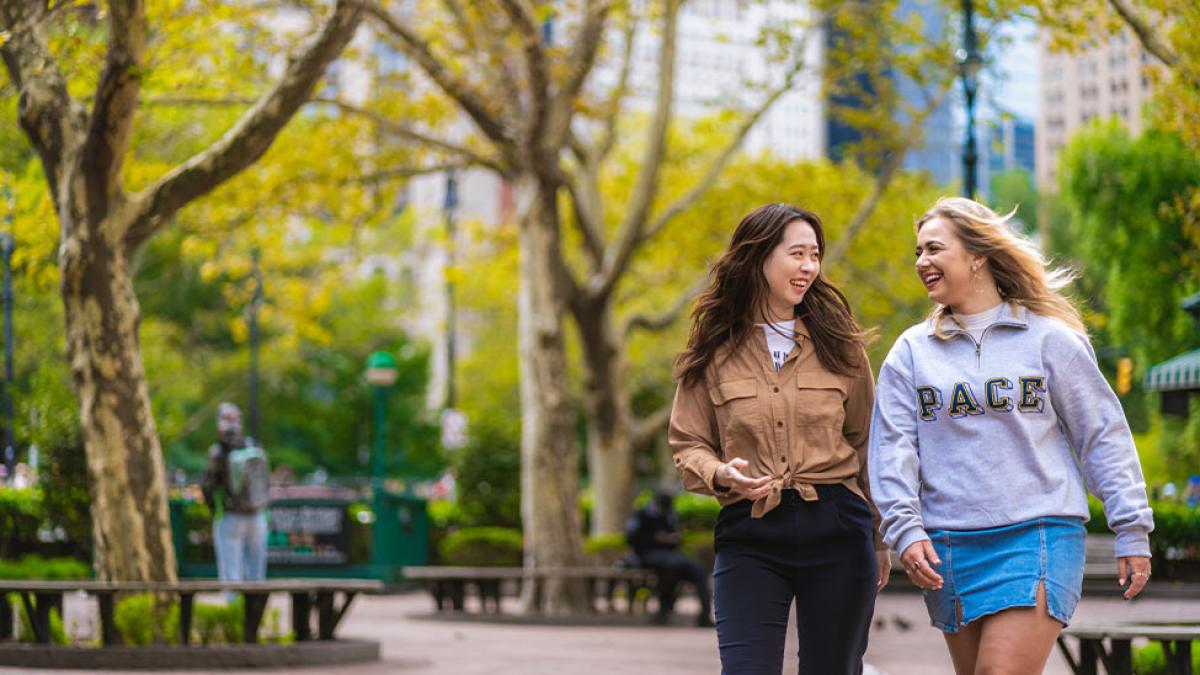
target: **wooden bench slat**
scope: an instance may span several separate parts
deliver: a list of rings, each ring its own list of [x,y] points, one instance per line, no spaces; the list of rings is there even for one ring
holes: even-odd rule
[[[620,569],[605,567],[569,567],[537,568],[531,571],[521,567],[465,567],[443,566],[421,566],[419,567],[402,567],[402,573],[406,578],[416,580],[462,580],[467,581],[478,580],[542,578],[603,579],[638,579],[654,573],[650,569]]]
[[[1200,640],[1200,625],[1192,624],[1090,624],[1088,625],[1072,625],[1064,630],[1063,634],[1083,639],[1103,639],[1107,638],[1125,640],[1143,637],[1152,640]]]
[[[142,592],[221,592],[225,591],[270,592],[334,591],[383,592],[383,583],[377,580],[359,579],[285,579],[244,582],[221,581],[216,579],[206,580],[184,580],[176,582],[123,582],[87,580],[71,581],[0,580],[0,591],[63,592],[75,591]]]

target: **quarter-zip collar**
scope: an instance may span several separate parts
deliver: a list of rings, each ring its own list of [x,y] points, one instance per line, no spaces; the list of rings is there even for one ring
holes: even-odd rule
[[[1029,325],[1027,316],[1028,310],[1017,302],[1002,302],[1000,314],[991,326],[1004,325],[1023,329],[1027,329]],[[970,335],[966,331],[952,324],[944,332],[948,335]],[[927,329],[926,334],[930,337],[936,337],[933,321],[930,319],[926,321]]]

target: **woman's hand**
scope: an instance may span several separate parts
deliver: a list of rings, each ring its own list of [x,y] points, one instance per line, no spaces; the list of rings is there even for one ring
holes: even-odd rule
[[[936,566],[940,566],[940,562],[930,540],[923,540],[911,544],[901,555],[901,561],[910,580],[921,589],[928,590],[940,590],[943,585],[943,578],[932,569]]]
[[[881,591],[889,583],[892,565],[890,550],[884,549],[876,551],[878,566],[878,574],[877,591]]]
[[[1141,592],[1148,582],[1150,577],[1150,558],[1145,556],[1126,556],[1118,558],[1118,584],[1125,589],[1123,596],[1126,600],[1131,600]],[[1130,582],[1126,588],[1126,579]]]
[[[718,487],[727,488],[735,495],[751,500],[756,500],[769,494],[772,488],[770,476],[754,478],[747,477],[743,472],[750,464],[744,459],[740,458],[735,458],[719,465],[714,475],[714,482]]]

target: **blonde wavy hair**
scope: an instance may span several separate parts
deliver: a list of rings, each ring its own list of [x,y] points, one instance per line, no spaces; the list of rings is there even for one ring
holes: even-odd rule
[[[1034,243],[1014,231],[1009,223],[1016,210],[1002,216],[976,201],[959,197],[940,198],[917,222],[916,231],[933,219],[942,218],[953,224],[955,232],[969,253],[986,257],[1001,297],[1007,303],[1019,305],[1036,314],[1056,319],[1086,336],[1087,331],[1079,311],[1062,292],[1076,277],[1074,270],[1067,268],[1052,268],[1049,262]],[[948,318],[958,323],[950,307],[938,304],[930,314],[936,335],[944,340],[950,336],[943,332],[943,321]]]

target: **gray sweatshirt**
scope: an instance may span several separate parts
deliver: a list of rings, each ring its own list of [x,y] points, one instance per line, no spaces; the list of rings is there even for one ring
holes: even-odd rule
[[[948,320],[942,324],[953,337],[939,340],[928,321],[909,328],[897,341],[880,369],[870,437],[869,473],[872,495],[882,518],[884,542],[901,553],[912,543],[929,538],[925,530],[968,530],[998,527],[1046,516],[1089,518],[1085,488],[1102,500],[1109,527],[1116,533],[1116,556],[1150,555],[1148,534],[1154,526],[1136,450],[1119,401],[1100,372],[1089,339],[1059,321],[1028,312],[1024,307],[1005,304],[995,323],[986,329],[978,341]]]

